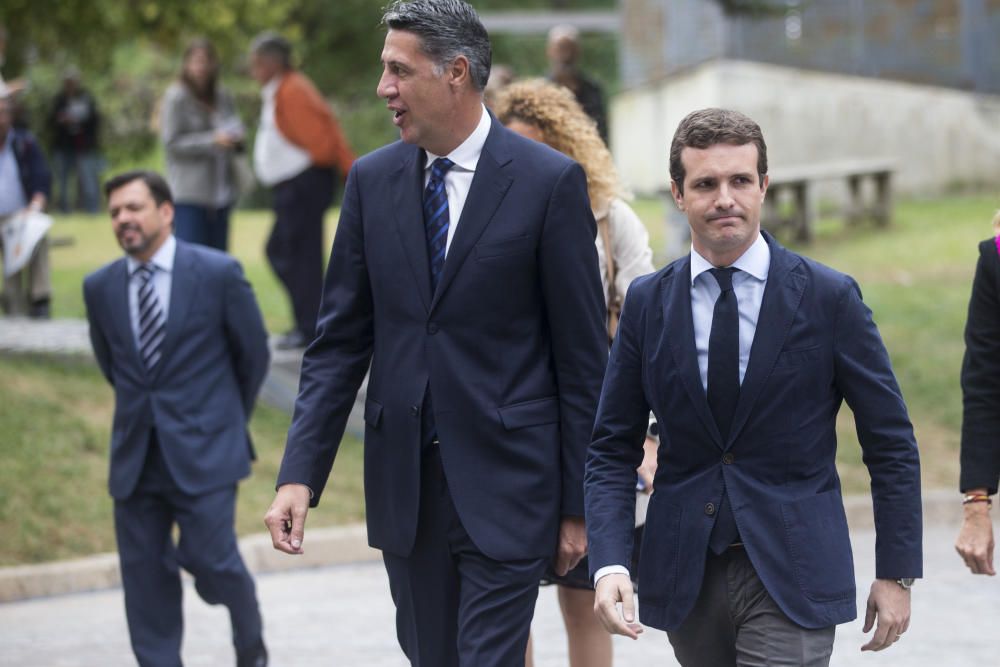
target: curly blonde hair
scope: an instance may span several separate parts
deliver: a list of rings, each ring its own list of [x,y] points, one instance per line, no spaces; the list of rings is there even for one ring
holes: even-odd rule
[[[606,213],[613,199],[628,197],[620,184],[611,154],[598,133],[596,123],[584,112],[571,91],[542,79],[532,79],[512,83],[500,91],[492,108],[498,119],[506,125],[517,120],[538,128],[542,135],[544,143],[579,163],[585,171],[592,208],[598,217]]]

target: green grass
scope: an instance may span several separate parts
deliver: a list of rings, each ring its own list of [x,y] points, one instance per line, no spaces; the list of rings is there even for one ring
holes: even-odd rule
[[[115,550],[111,501],[107,491],[108,450],[113,404],[112,391],[94,365],[86,361],[0,356],[0,406],[0,454],[5,462],[0,468],[0,525],[5,525],[8,538],[0,542],[0,566],[56,560]],[[253,475],[240,486],[237,511],[237,529],[240,534],[263,532],[262,518],[274,495],[274,485],[290,417],[261,404],[252,418],[251,429],[258,456]],[[358,521],[364,517],[361,442],[349,435],[344,441],[322,504],[310,512],[308,526],[313,528]]]

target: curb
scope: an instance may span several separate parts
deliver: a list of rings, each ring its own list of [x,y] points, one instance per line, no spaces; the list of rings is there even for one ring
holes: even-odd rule
[[[274,550],[269,534],[256,534],[239,539],[239,547],[249,570],[255,575],[299,569],[381,560],[381,552],[368,546],[365,524],[353,524],[345,526],[308,530],[305,553],[299,556],[290,556]],[[48,563],[0,568],[0,603],[105,589],[121,586],[117,554],[109,553],[78,559]],[[957,532],[962,515],[958,491],[935,490],[923,493],[924,524],[954,525]],[[872,530],[874,526],[871,497],[859,494],[843,498],[851,531]]]

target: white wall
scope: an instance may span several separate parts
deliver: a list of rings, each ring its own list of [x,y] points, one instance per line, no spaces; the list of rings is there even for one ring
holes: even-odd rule
[[[611,144],[622,179],[637,193],[652,194],[668,186],[668,156],[670,140],[679,121],[691,110],[712,106],[735,108],[749,115],[761,125],[767,144],[770,168],[858,158],[893,158],[897,163],[896,193],[936,194],[955,184],[1000,186],[1000,97],[886,80],[840,75],[741,61],[720,60],[704,64],[653,85],[622,92],[611,103]]]

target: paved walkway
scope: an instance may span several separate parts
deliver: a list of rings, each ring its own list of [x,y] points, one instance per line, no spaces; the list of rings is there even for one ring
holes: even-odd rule
[[[371,562],[259,575],[258,584],[273,667],[308,667],[324,665],[402,667],[406,665],[394,639],[394,613],[382,564]],[[859,621],[839,627],[832,665],[845,667],[878,666],[937,667],[996,664],[1000,649],[1000,580],[969,575],[952,549],[955,527],[941,523],[928,526],[925,535],[926,577],[915,586],[913,622],[905,639],[884,654],[861,653],[859,649],[864,640]],[[129,649],[120,589],[55,597],[0,605],[0,664],[50,667],[115,667],[135,664]],[[186,584],[184,661],[190,667],[233,664],[226,611],[206,606]],[[537,667],[566,666],[565,641],[553,588],[545,588],[540,594],[534,626]],[[675,665],[664,634],[650,629],[636,642],[615,638],[618,665]],[[874,533],[862,529],[853,534],[861,610],[873,572]]]

